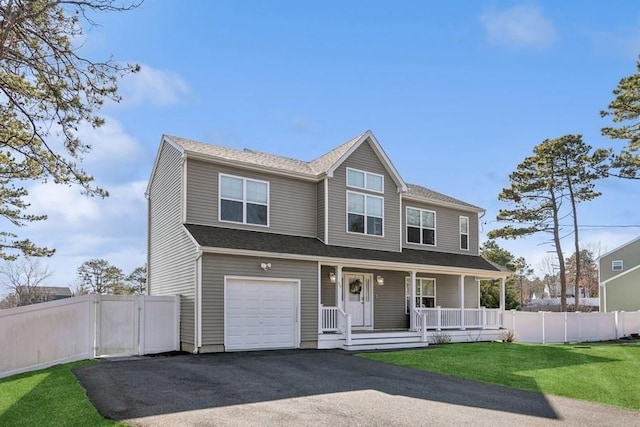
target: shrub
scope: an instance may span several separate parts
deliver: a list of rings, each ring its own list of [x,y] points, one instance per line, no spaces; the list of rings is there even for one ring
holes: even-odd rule
[[[509,343],[514,342],[518,339],[517,334],[514,330],[508,329],[504,331],[503,331],[501,335],[502,341],[505,342]]]
[[[444,331],[433,332],[435,333],[432,336],[432,342],[435,344],[447,344],[451,342],[451,336],[447,333]]]

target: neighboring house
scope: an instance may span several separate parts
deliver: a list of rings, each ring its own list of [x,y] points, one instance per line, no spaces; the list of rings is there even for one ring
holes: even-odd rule
[[[436,330],[445,329],[468,340],[473,328],[475,338],[495,339],[501,326],[503,309],[488,310],[480,307],[480,279],[502,279],[501,305],[504,309],[504,279],[510,274],[479,256],[479,217],[485,212],[480,208],[423,187],[405,183],[372,133],[368,131],[310,162],[249,150],[242,151],[163,135],[146,193],[148,201],[148,287],[150,295],[181,294],[181,348],[187,351],[202,352],[282,348],[375,348],[425,345]]]
[[[600,292],[600,303],[601,311],[607,312],[618,311],[633,311],[640,310],[640,237],[639,237],[601,256],[598,260],[598,268]]]
[[[18,306],[26,305],[68,298],[73,296],[71,290],[67,287],[37,286],[28,287],[24,286],[18,286],[16,289],[16,293],[18,297]]]

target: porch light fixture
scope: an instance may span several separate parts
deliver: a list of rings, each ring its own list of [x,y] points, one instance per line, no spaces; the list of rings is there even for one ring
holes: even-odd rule
[[[335,284],[336,282],[336,277],[335,272],[330,272],[329,274],[329,278],[330,282]]]
[[[376,277],[376,281],[379,286],[383,286],[384,284],[384,277],[383,277],[379,275]]]
[[[265,271],[266,271],[271,268],[271,263],[264,263],[264,262],[260,264],[260,268],[264,270]]]

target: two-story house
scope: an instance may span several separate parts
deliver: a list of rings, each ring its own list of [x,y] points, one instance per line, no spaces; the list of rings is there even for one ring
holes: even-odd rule
[[[504,271],[479,256],[479,217],[483,209],[423,187],[406,184],[370,130],[310,162],[246,149],[242,151],[163,135],[146,193],[148,201],[148,293],[181,295],[181,345],[184,350],[199,352],[286,348],[376,348],[426,345],[434,333],[446,330],[458,340],[496,339],[502,320],[502,309],[491,310],[480,307],[480,280],[502,278],[502,308],[504,304]]]

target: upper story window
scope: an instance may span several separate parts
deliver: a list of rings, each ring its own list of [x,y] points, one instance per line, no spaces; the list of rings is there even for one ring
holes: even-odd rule
[[[246,224],[268,226],[269,196],[269,182],[233,176],[220,174],[219,186],[220,202],[219,216],[221,221],[228,221]]]
[[[460,250],[469,250],[469,218],[465,216],[460,216],[459,222],[460,226]]]
[[[383,175],[376,174],[362,171],[350,168],[347,168],[347,186],[382,193],[384,192],[384,179]]]
[[[436,213],[433,211],[407,207],[406,212],[407,233],[406,234],[407,242],[412,243],[416,243],[426,245],[436,245]]]
[[[384,210],[384,198],[355,192],[347,191],[347,232],[360,233],[379,236],[383,236]]]
[[[615,271],[619,271],[623,270],[623,260],[615,260],[613,261],[612,262],[612,270]]]

